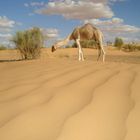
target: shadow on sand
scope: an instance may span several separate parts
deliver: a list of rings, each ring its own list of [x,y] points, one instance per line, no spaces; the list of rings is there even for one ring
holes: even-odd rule
[[[0,60],[0,63],[9,62],[14,62],[21,61],[25,61],[25,59],[15,59],[11,60]]]

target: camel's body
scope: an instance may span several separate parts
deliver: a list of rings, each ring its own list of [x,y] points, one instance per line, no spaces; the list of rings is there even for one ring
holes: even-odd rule
[[[58,48],[67,44],[70,40],[74,40],[76,43],[78,47],[79,51],[79,61],[82,60],[84,60],[83,52],[80,44],[80,41],[87,40],[95,40],[98,45],[99,53],[98,58],[98,60],[101,54],[102,51],[103,55],[103,62],[105,59],[105,52],[103,46],[103,35],[101,31],[90,24],[89,23],[87,24],[83,25],[85,26],[75,28],[71,34],[65,39],[61,41],[56,43],[52,48],[52,52],[56,50]]]

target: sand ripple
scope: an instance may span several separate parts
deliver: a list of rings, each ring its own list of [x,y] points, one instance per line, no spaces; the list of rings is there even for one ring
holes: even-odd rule
[[[139,65],[133,64],[127,64],[110,62],[104,63],[88,61],[80,63],[74,60],[69,60],[63,59],[62,61],[54,59],[47,62],[45,61],[16,62],[6,65],[2,64],[3,74],[1,71],[0,90],[0,140],[74,140],[140,140],[140,136],[139,132],[140,128],[140,95],[139,93],[140,89],[139,85],[140,81],[140,69]],[[10,71],[6,69],[11,69]]]

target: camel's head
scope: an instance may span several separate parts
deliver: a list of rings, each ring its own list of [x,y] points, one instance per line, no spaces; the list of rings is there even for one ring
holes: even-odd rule
[[[52,47],[52,52],[56,51],[56,48],[54,44]]]

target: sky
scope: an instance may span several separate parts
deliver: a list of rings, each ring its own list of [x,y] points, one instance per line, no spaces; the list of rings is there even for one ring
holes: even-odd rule
[[[139,16],[140,12],[140,0],[6,0],[2,1],[0,1],[0,44],[11,46],[11,42],[9,41],[12,37],[17,31],[21,31],[29,29],[33,27],[39,27],[44,34],[48,36],[48,42],[52,42],[55,40],[62,39],[71,33],[75,27],[84,25],[86,23],[92,23],[92,25],[99,28],[104,34],[105,41],[114,41],[115,37],[120,37],[124,39],[124,41],[129,42],[135,41],[136,42],[140,42],[140,20]]]

